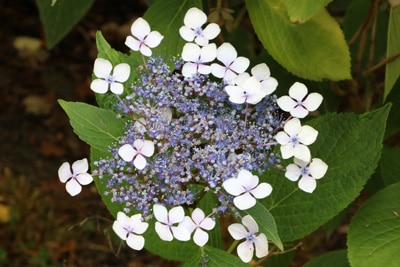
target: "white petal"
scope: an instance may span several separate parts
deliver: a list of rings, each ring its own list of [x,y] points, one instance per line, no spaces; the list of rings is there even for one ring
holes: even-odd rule
[[[143,234],[148,228],[149,224],[145,222],[142,221],[142,215],[140,214],[134,214],[136,215],[132,215],[129,219],[130,225],[134,228],[133,231],[134,233],[139,234]]]
[[[317,138],[319,132],[310,126],[306,125],[302,127],[301,126],[301,130],[298,134],[298,137],[300,142],[306,145],[310,145],[310,144],[314,143]]]
[[[72,174],[70,164],[67,162],[65,162],[59,167],[58,172],[59,180],[63,183],[65,183],[68,179],[72,177]]]
[[[303,176],[300,180],[298,184],[298,187],[302,190],[308,193],[312,193],[316,188],[316,180],[309,176]]]
[[[291,115],[296,118],[305,118],[309,113],[309,111],[302,106],[300,104],[298,107],[297,105],[294,109],[293,108],[290,112]]]
[[[309,172],[314,179],[319,179],[323,177],[326,173],[328,168],[328,165],[320,159],[318,158],[314,158],[311,162],[308,168]]]
[[[198,67],[197,72],[198,72],[202,74],[206,74],[204,75],[211,73],[211,67],[207,65],[201,64],[199,64]]]
[[[149,57],[153,54],[152,53],[151,49],[147,46],[143,44],[140,47],[139,51],[141,51],[139,52],[145,56]]]
[[[145,43],[148,47],[153,48],[157,47],[161,42],[164,37],[165,36],[161,35],[158,31],[153,31],[148,34],[148,35],[145,39]]]
[[[308,147],[304,145],[298,144],[293,149],[293,156],[301,160],[309,162],[311,159],[311,155],[310,151]],[[282,156],[283,158],[283,155]]]
[[[253,233],[253,234],[258,232],[259,230],[258,226],[256,222],[251,215],[247,215],[242,218],[242,223],[249,231],[249,232]]]
[[[294,158],[294,163],[301,167],[301,168],[306,167],[309,163],[309,161],[304,161],[297,158]]]
[[[242,104],[244,103],[246,99],[244,95],[243,96],[243,91],[240,87],[236,86],[226,86],[225,89],[227,93],[229,96],[229,100],[233,103],[238,104]]]
[[[118,95],[122,94],[124,90],[123,85],[121,83],[115,82],[110,84],[110,91],[115,94]]]
[[[246,237],[248,233],[244,226],[243,225],[238,223],[235,223],[228,226],[228,231],[232,237],[232,238],[236,240],[240,240]]]
[[[179,30],[179,32],[181,36],[185,41],[192,42],[194,40],[195,36],[194,30],[186,26],[182,26]]]
[[[301,169],[295,164],[289,164],[286,168],[285,177],[292,181],[297,181],[301,175]]]
[[[195,37],[194,41],[195,41],[196,44],[203,47],[204,46],[208,45],[209,43],[209,39],[208,39],[202,35]]]
[[[211,230],[215,227],[216,223],[215,219],[211,218],[206,218],[200,223],[200,227],[206,230]]]
[[[128,36],[125,41],[125,45],[129,47],[131,50],[135,51],[139,51],[141,44],[141,42],[140,41],[136,39],[131,36]]]
[[[130,233],[127,239],[126,240],[127,245],[133,249],[135,250],[139,250],[143,249],[145,243],[145,239],[141,236]]]
[[[202,222],[205,217],[205,215],[203,211],[199,208],[197,208],[192,212],[191,216],[194,222],[198,225]]]
[[[225,190],[230,194],[234,196],[237,196],[245,192],[245,190],[238,179],[236,178],[231,178],[226,180],[225,180],[222,185]]]
[[[221,62],[226,66],[228,67],[237,57],[237,53],[235,48],[229,43],[223,43],[217,50],[217,59]]]
[[[169,227],[169,226],[159,223],[161,222],[156,222],[155,225],[155,229],[157,233],[161,240],[167,241],[171,241],[173,240],[173,236]]]
[[[211,64],[211,72],[215,77],[219,78],[223,78],[225,75],[227,71],[227,68],[216,63],[212,63],[214,64]]]
[[[290,140],[290,137],[283,131],[278,132],[275,136],[275,139],[279,144],[284,145],[288,144]]]
[[[265,234],[262,233],[254,239],[254,243],[255,247],[256,257],[261,258],[267,256],[269,251],[268,250],[268,241],[265,235]]]
[[[309,111],[313,111],[317,110],[321,103],[322,103],[323,99],[322,95],[321,95],[318,93],[312,93],[307,96],[307,97],[303,102],[303,106],[305,106]]]
[[[286,144],[288,145],[281,145],[280,149],[281,153],[283,159],[287,159],[293,156],[294,156],[294,147],[290,144]]]
[[[201,49],[200,58],[200,60],[202,63],[209,62],[213,61],[216,57],[217,55],[217,49],[215,44],[213,43],[205,46]]]
[[[113,76],[114,80],[121,83],[127,81],[130,75],[130,67],[129,65],[125,63],[120,63],[122,64],[119,64],[114,67]]]
[[[111,73],[112,69],[112,65],[110,61],[102,58],[97,58],[94,63],[94,67],[93,71],[96,77],[101,78],[107,78]]]
[[[88,162],[86,158],[83,159],[75,161],[72,165],[72,172],[75,174],[85,173],[87,172],[89,167]]]
[[[241,243],[240,243],[237,248],[237,253],[239,257],[242,261],[246,263],[251,261],[253,257],[254,251],[254,247],[252,242],[250,241],[246,241]]]
[[[200,27],[206,22],[207,18],[206,14],[201,10],[197,8],[193,7],[194,8],[190,8],[185,15],[184,20],[184,24],[189,27],[193,29]]]
[[[80,193],[82,189],[82,186],[74,179],[70,179],[66,184],[66,191],[72,196],[74,196]]]
[[[301,125],[300,120],[296,118],[293,118],[291,119],[285,123],[284,128],[285,132],[288,133],[289,136],[293,136],[298,134],[301,130],[302,129]]]
[[[271,77],[261,82],[262,90],[266,92],[268,95],[274,92],[276,89],[278,85],[278,81],[274,78]]]
[[[289,96],[293,98],[298,101],[302,101],[306,95],[307,95],[308,91],[307,87],[303,84],[299,82],[295,82],[289,89]]]
[[[137,153],[135,149],[129,144],[125,144],[119,148],[118,153],[121,157],[121,158],[127,162],[133,161],[132,160]]]
[[[184,228],[187,229],[190,234],[196,229],[196,225],[193,221],[189,216],[185,216],[183,220],[179,223],[179,226]]]
[[[238,74],[234,80],[234,83],[240,87],[243,87],[245,81],[249,79],[250,77],[251,76],[247,73],[246,72]]]
[[[153,213],[156,219],[161,222],[165,223],[169,223],[168,218],[168,213],[167,209],[163,206],[159,204],[154,204],[153,207]]]
[[[209,40],[216,38],[221,31],[221,30],[218,24],[214,23],[210,23],[203,29],[202,33],[205,38]]]
[[[108,91],[109,83],[106,81],[102,79],[96,79],[92,81],[90,85],[91,90],[95,92],[95,93],[102,94],[106,93]]]
[[[125,228],[129,219],[124,213],[120,212],[118,212],[117,216],[117,220],[115,220],[112,227],[114,231],[122,240],[126,240],[127,235],[128,233],[126,229]]]
[[[266,183],[260,183],[257,187],[252,190],[251,189],[251,193],[255,198],[260,199],[264,198],[270,195],[272,191],[272,187],[270,184]]]
[[[208,233],[201,229],[197,229],[194,234],[193,239],[194,243],[201,247],[205,245],[208,241],[209,237]]]
[[[234,71],[239,74],[244,72],[248,67],[250,63],[249,59],[245,57],[237,57],[231,65],[230,68]]]
[[[256,204],[256,200],[255,199],[250,193],[247,192],[243,194],[234,198],[233,200],[234,204],[238,209],[242,210],[246,210],[252,207]]]
[[[140,148],[140,153],[145,156],[149,157],[153,155],[154,153],[154,149],[155,149],[153,141],[145,140],[141,149]]]
[[[145,36],[149,34],[151,29],[150,30],[150,26],[147,21],[140,17],[136,19],[131,26],[131,31],[132,35],[136,37],[140,40],[143,40]]]
[[[90,174],[86,173],[81,173],[83,174],[80,174],[76,176],[76,180],[82,185],[86,185],[90,184],[93,180],[93,178]]]
[[[297,104],[291,97],[287,96],[282,96],[277,99],[277,103],[281,110],[282,109],[284,111],[289,112],[294,109],[294,108]]]
[[[183,65],[182,70],[182,75],[185,77],[190,77],[197,73],[197,71],[198,65],[194,63],[188,62],[187,62]]]
[[[146,158],[144,157],[140,154],[138,154],[135,159],[134,161],[134,165],[137,169],[141,170],[144,169],[147,163]]]
[[[172,226],[171,229],[174,237],[178,240],[182,241],[186,241],[190,240],[190,233],[186,228],[178,226]]]
[[[268,67],[265,63],[260,63],[252,68],[251,71],[252,75],[256,77],[259,81],[262,81],[268,79],[270,76],[270,71]]]
[[[201,49],[198,45],[191,43],[186,43],[183,48],[182,53],[182,58],[184,61],[193,62],[197,62],[200,57]]]
[[[258,184],[259,183],[259,179],[258,176],[253,175],[250,171],[243,169],[239,172],[238,177],[238,183],[242,186],[247,189],[251,189],[255,188]]]
[[[172,223],[177,223],[181,222],[184,218],[185,217],[184,210],[181,206],[179,206],[172,208],[169,212],[169,221],[172,225]]]

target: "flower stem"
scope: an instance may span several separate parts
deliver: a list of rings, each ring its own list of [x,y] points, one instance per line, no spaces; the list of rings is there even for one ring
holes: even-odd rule
[[[236,246],[238,245],[239,241],[240,240],[234,240],[229,248],[228,247],[227,253],[231,254]]]

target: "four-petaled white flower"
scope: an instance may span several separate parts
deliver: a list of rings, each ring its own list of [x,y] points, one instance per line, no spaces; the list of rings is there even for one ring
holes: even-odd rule
[[[249,59],[245,57],[237,57],[237,52],[235,48],[229,43],[223,43],[217,50],[217,59],[225,65],[223,66],[217,63],[213,63],[211,66],[211,71],[214,76],[218,78],[223,78],[226,83],[231,83],[235,77],[239,74],[244,72],[248,67],[250,63]]]
[[[251,71],[252,76],[256,77],[258,81],[260,81],[261,85],[261,89],[264,90],[267,95],[271,94],[275,91],[278,85],[278,81],[274,78],[270,76],[270,71],[268,67],[265,63],[260,63],[252,68]],[[242,73],[240,73],[234,80],[235,84],[240,84],[242,83],[250,77],[250,74],[246,72]]]
[[[150,48],[154,48],[158,46],[161,42],[164,37],[157,31],[152,31],[147,21],[140,17],[134,21],[131,27],[131,32],[133,36],[128,36],[126,39],[125,44],[131,49],[135,51],[140,51],[141,54],[145,56],[151,56],[152,52]]]
[[[258,226],[254,219],[249,215],[247,215],[242,218],[242,224],[236,223],[229,226],[228,230],[231,236],[236,240],[247,239],[238,245],[237,249],[237,253],[240,259],[244,262],[250,262],[253,257],[254,251],[255,249],[255,253],[258,258],[265,257],[268,253],[268,241],[266,236],[262,233],[257,236],[256,234],[259,230]]]
[[[232,103],[239,104],[247,103],[252,104],[256,104],[262,100],[267,94],[266,91],[262,90],[261,84],[259,80],[255,77],[246,78],[248,79],[237,81],[237,85],[229,85],[224,88],[229,96],[229,99]]]
[[[214,43],[207,45],[201,48],[201,47],[195,44],[191,43],[186,43],[183,48],[182,54],[182,58],[185,62],[182,68],[182,72],[183,76],[187,77],[191,77],[193,75],[197,73],[205,74],[209,74],[211,71],[211,66],[204,64],[213,61],[216,57],[217,53],[217,49]]]
[[[318,133],[315,129],[308,125],[302,126],[298,118],[293,118],[286,122],[284,126],[284,131],[278,132],[275,136],[276,141],[282,146],[280,147],[282,158],[287,159],[293,156],[299,159],[304,161],[309,162],[311,158],[311,154],[309,148],[306,146],[314,143],[317,137]]]
[[[314,111],[318,109],[318,108],[322,102],[323,98],[319,93],[311,93],[306,97],[308,91],[307,87],[303,84],[296,81],[289,89],[289,96],[283,96],[277,99],[277,103],[280,108],[285,111],[289,112],[293,117],[302,118],[306,117],[310,111]]]
[[[203,24],[205,24],[207,20],[206,14],[201,10],[194,7],[189,9],[185,15],[184,20],[184,24],[179,30],[181,37],[185,40],[189,42],[195,41],[198,45],[203,46],[208,45],[209,41],[215,38],[219,34],[221,30],[217,23],[211,23],[207,25],[203,30],[202,28]]]
[[[212,230],[215,226],[215,220],[211,218],[206,218],[204,213],[200,208],[196,208],[192,213],[191,217],[187,216],[185,216],[183,220],[179,225],[183,227],[188,230],[190,234],[194,231],[193,239],[194,243],[198,245],[199,246],[204,246],[208,241],[209,237],[208,233],[203,230]]]
[[[169,211],[163,206],[159,204],[155,204],[153,207],[153,211],[154,215],[157,220],[155,224],[155,229],[158,235],[162,240],[167,241],[172,241],[174,237],[178,240],[182,241],[186,241],[190,240],[190,232],[186,228],[179,225],[179,223],[183,221],[185,215],[182,207],[178,206],[173,208]]]
[[[135,250],[140,250],[144,247],[145,239],[141,235],[146,231],[148,227],[148,223],[142,221],[142,214],[136,214],[129,217],[122,212],[118,212],[117,216],[117,220],[113,222],[113,227],[112,227],[114,231],[122,240],[126,240],[128,246]]]
[[[87,185],[93,181],[93,177],[87,172],[89,167],[88,162],[86,158],[75,161],[72,165],[72,173],[71,170],[71,165],[67,162],[63,163],[58,170],[59,179],[62,183],[66,183],[66,190],[72,197],[80,193],[82,189],[82,185]]]
[[[297,181],[301,175],[301,177],[298,183],[298,187],[302,190],[306,192],[311,193],[315,190],[316,186],[316,179],[322,178],[325,174],[328,168],[328,165],[320,159],[316,158],[312,159],[310,163],[301,160],[294,157],[294,163],[290,164],[286,167],[285,177],[292,181]]]
[[[124,89],[122,83],[128,80],[130,73],[130,66],[125,63],[121,63],[115,66],[113,71],[113,67],[111,62],[106,59],[101,58],[97,58],[94,64],[94,68],[93,72],[97,78],[92,81],[90,85],[91,90],[97,93],[102,94],[107,93],[109,86],[111,91],[115,94],[122,94]]]
[[[134,141],[133,146],[130,144],[126,144],[120,147],[118,151],[118,153],[121,157],[121,158],[127,162],[128,162],[132,161],[134,157],[135,158],[134,162],[134,166],[138,169],[141,170],[146,166],[147,162],[145,157],[143,156],[149,157],[153,155],[154,151],[154,144],[152,141],[146,140],[141,140],[139,139]]]
[[[261,199],[267,197],[272,192],[272,188],[270,184],[266,183],[262,183],[258,184],[259,180],[258,176],[252,174],[250,171],[242,169],[238,174],[237,178],[231,178],[224,181],[222,185],[227,192],[235,197],[233,201],[236,207],[241,210],[246,210],[252,207],[256,204],[256,198]]]

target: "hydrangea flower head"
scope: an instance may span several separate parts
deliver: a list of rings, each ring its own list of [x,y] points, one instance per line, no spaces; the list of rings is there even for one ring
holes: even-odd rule
[[[71,171],[71,167],[68,162],[64,162],[60,167],[58,171],[58,175],[61,182],[66,184],[66,189],[68,193],[72,196],[74,196],[80,193],[82,189],[82,185],[88,185],[93,181],[93,177],[88,173],[88,162],[86,158],[75,161],[72,165],[72,173]]]
[[[242,224],[237,223],[229,225],[228,230],[231,236],[236,240],[247,239],[238,245],[237,249],[237,253],[240,258],[243,262],[250,262],[254,254],[254,250],[257,257],[260,258],[265,257],[268,253],[268,241],[266,237],[263,233],[256,235],[259,230],[258,226],[256,222],[250,215],[247,215],[242,218]]]
[[[179,30],[181,37],[185,40],[189,42],[195,41],[195,43],[201,46],[204,46],[208,44],[210,40],[214,39],[221,31],[220,27],[215,23],[211,23],[207,25],[203,30],[202,26],[207,22],[207,17],[205,13],[201,10],[197,8],[193,7],[188,10],[184,18],[184,25]]]
[[[311,162],[307,162],[294,158],[294,164],[289,164],[286,168],[285,177],[292,181],[298,181],[298,187],[302,190],[306,192],[311,193],[315,190],[316,186],[316,180],[322,178],[325,174],[329,166],[319,158],[312,158]]]
[[[164,36],[157,31],[152,31],[147,21],[140,17],[134,21],[131,27],[131,31],[132,35],[127,37],[125,43],[128,47],[134,51],[140,51],[141,54],[145,56],[151,56],[152,52],[150,48],[154,48],[158,46],[161,42]]]
[[[102,94],[106,93],[110,87],[111,92],[118,95],[123,93],[124,89],[122,83],[128,80],[130,73],[130,66],[125,63],[121,63],[117,65],[113,68],[111,62],[105,59],[101,58],[97,58],[94,64],[94,68],[93,72],[97,78],[92,81],[90,85],[91,90],[97,93]]]
[[[217,54],[217,49],[215,44],[209,44],[203,47],[197,45],[192,43],[186,43],[183,48],[182,54],[182,58],[185,62],[182,68],[182,74],[186,77],[190,77],[197,73],[204,74],[209,74],[211,71],[211,66],[206,64],[214,60]]]
[[[199,246],[204,246],[208,241],[209,237],[208,233],[203,230],[211,230],[215,227],[216,223],[215,224],[215,219],[211,218],[205,216],[204,212],[199,208],[197,208],[192,212],[191,217],[187,216],[186,216],[180,224],[180,226],[186,228],[190,233],[194,232],[193,239],[194,243]]]
[[[139,139],[134,141],[133,146],[130,144],[126,144],[120,147],[118,151],[118,153],[121,157],[124,160],[128,162],[132,161],[134,157],[135,158],[134,162],[134,166],[138,169],[141,170],[145,167],[147,162],[145,156],[148,157],[152,156],[154,153],[154,144],[152,141],[146,140],[141,140]]]
[[[242,84],[238,85],[229,85],[224,88],[229,96],[229,99],[232,103],[239,104],[247,103],[252,104],[256,104],[260,102],[266,95],[266,91],[262,90],[261,82],[255,77],[248,77]]]
[[[140,250],[144,247],[145,239],[141,236],[147,229],[149,225],[147,222],[143,222],[141,214],[136,214],[129,217],[123,212],[117,212],[117,218],[114,222],[112,227],[114,231],[122,240],[126,240],[128,246],[135,250]]]
[[[277,99],[277,103],[282,110],[289,112],[293,117],[302,118],[307,117],[308,113],[317,110],[322,102],[323,98],[319,93],[312,93],[307,96],[308,90],[306,86],[302,83],[296,82],[290,87],[289,92],[289,96],[283,96]]]
[[[159,204],[155,204],[153,207],[153,211],[154,215],[157,220],[155,224],[155,229],[158,235],[162,240],[167,241],[172,241],[174,237],[181,241],[186,241],[190,240],[190,231],[178,224],[183,221],[185,215],[182,207],[180,206],[174,207],[168,211],[167,208]]]
[[[267,183],[263,183],[259,184],[259,180],[258,176],[254,175],[247,170],[242,169],[238,174],[237,178],[232,178],[228,179],[223,182],[223,188],[231,195],[235,196],[234,201],[235,206],[241,210],[246,210],[252,207],[256,204],[256,199],[266,198],[272,191],[272,187]]]

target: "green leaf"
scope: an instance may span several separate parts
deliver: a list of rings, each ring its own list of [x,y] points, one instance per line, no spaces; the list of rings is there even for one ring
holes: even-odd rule
[[[315,143],[309,147],[314,158],[320,158],[328,164],[328,170],[325,176],[317,182],[317,188],[311,195],[298,189],[297,184],[286,179],[282,171],[272,169],[263,174],[262,178],[274,186],[270,196],[264,199],[263,203],[273,215],[277,225],[280,237],[284,242],[296,240],[315,230],[339,213],[356,198],[376,168],[382,148],[382,143],[386,121],[390,108],[390,104],[372,112],[358,115],[352,113],[326,114],[306,123],[319,131],[318,137]]]
[[[323,254],[320,256],[311,260],[302,266],[305,267],[318,267],[322,266],[327,267],[350,267],[350,265],[347,259],[347,251],[345,250],[336,250],[338,251],[333,251]]]
[[[400,258],[399,247],[400,249],[400,199],[399,195],[400,189],[400,183],[396,183],[378,192],[363,204],[352,219],[349,226],[348,239],[348,256],[352,267],[369,267],[382,266],[391,267],[399,266]]]
[[[183,266],[184,267],[202,266],[215,267],[225,267],[229,266],[242,267],[249,267],[250,265],[243,262],[237,257],[222,250],[213,247],[206,246],[204,249],[204,254],[205,258],[201,255],[203,255],[200,249],[198,250],[196,254],[192,255],[192,257],[187,260]],[[209,263],[206,265],[202,265],[204,259]]]
[[[83,103],[77,102],[67,102],[59,99],[59,103],[67,114],[74,131],[79,137],[82,140],[91,146],[103,152],[108,152],[108,147],[114,142],[118,141],[118,137],[124,133],[124,129],[125,121],[117,118],[116,114],[111,111],[103,109]]]
[[[294,23],[303,23],[307,21],[321,11],[328,3],[332,1],[333,0],[283,0],[288,11],[290,18],[290,20]]]
[[[386,186],[395,183],[400,182],[400,166],[399,162],[400,156],[400,148],[394,147],[385,146],[382,152],[382,156],[380,162],[380,168],[381,176],[383,181]]]
[[[390,11],[389,23],[388,30],[387,53],[387,58],[397,53],[397,58],[386,64],[385,80],[384,101],[389,94],[400,75],[400,54],[399,56],[400,48],[400,8],[394,8],[392,7]]]
[[[51,2],[48,0],[36,0],[37,8],[38,6],[40,18],[43,25],[46,38],[47,47],[50,49],[56,45],[71,29],[86,13],[92,5],[94,1],[92,0],[68,0],[60,1],[54,6],[55,1]]]
[[[246,0],[246,5],[257,36],[272,57],[287,69],[287,70],[300,77],[312,80],[321,80],[325,79],[338,80],[347,79],[351,78],[350,69],[350,56],[348,47],[344,38],[343,33],[337,21],[333,18],[324,10],[316,15],[308,21],[302,24],[293,24],[290,20],[285,5],[282,0]]]

